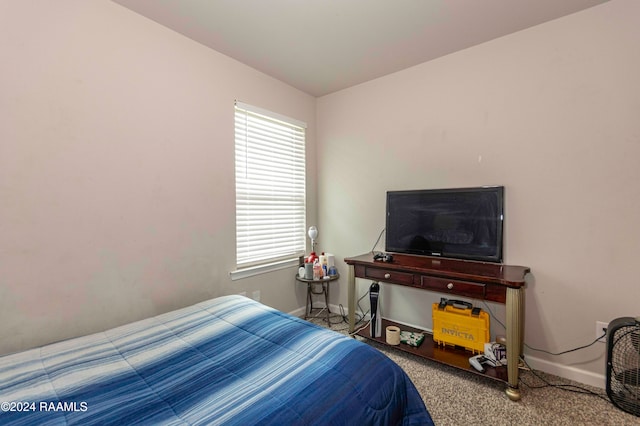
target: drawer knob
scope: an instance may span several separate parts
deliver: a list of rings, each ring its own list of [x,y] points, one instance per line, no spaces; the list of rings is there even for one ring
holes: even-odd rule
[[[385,273],[384,278],[386,279],[388,279],[392,276],[388,273]]]
[[[449,283],[448,282],[447,287],[449,290],[453,289],[454,286],[453,283]]]

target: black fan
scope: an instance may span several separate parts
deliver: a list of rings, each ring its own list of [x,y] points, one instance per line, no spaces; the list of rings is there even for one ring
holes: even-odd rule
[[[606,386],[607,395],[617,407],[636,416],[640,416],[640,318],[622,317],[614,320],[609,323],[607,331],[607,363]]]

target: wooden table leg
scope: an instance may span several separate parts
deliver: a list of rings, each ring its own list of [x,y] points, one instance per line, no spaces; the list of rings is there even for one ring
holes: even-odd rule
[[[348,278],[348,309],[349,329],[349,333],[353,333],[355,329],[355,309],[356,305],[355,298],[355,269],[353,265],[349,265]]]
[[[523,345],[524,323],[524,290],[520,288],[507,288],[506,297],[506,338],[508,385],[506,392],[508,396],[511,400],[516,401],[522,397],[518,385],[519,371],[518,369]]]

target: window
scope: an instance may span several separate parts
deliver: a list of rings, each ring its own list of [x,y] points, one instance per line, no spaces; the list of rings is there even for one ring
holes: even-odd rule
[[[235,161],[236,195],[236,262],[239,269],[296,259],[305,252],[305,124],[237,101],[235,107]]]

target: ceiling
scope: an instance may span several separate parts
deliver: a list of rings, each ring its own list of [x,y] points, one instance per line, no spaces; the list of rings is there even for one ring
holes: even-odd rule
[[[392,73],[408,67],[603,3],[608,0],[112,0],[130,9],[211,48],[314,96],[320,96]]]

